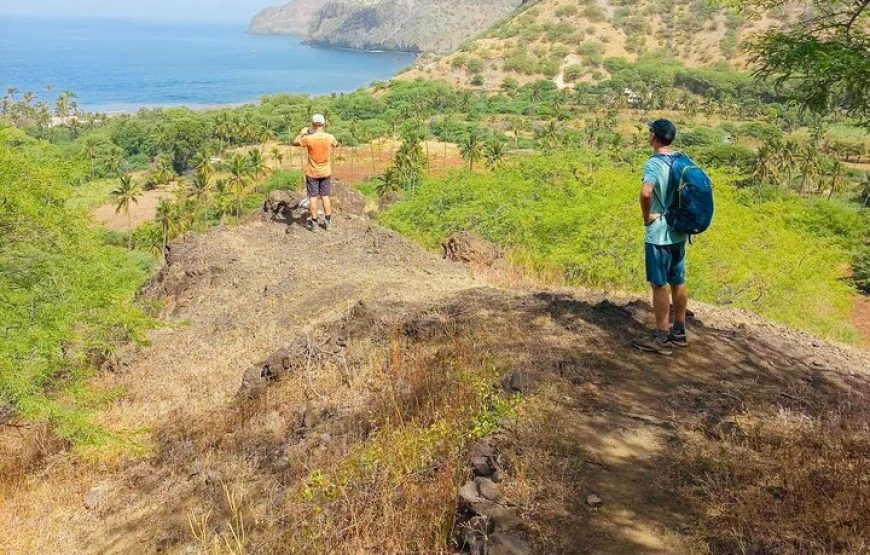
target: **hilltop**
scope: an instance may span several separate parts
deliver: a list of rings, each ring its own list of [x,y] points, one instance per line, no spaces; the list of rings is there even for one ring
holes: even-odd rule
[[[448,52],[509,15],[522,4],[522,0],[494,0],[484,3],[474,0],[440,0],[425,2],[418,0],[294,0],[280,7],[267,8],[254,17],[250,26],[252,33],[293,34],[305,36],[310,44],[368,50],[382,50]]]
[[[98,378],[100,389],[124,393],[98,410],[94,419],[116,432],[133,435],[145,451],[116,459],[105,453],[82,457],[59,446],[40,426],[2,428],[0,460],[17,462],[3,474],[8,494],[0,497],[0,548],[13,553],[207,553],[216,551],[262,553],[481,553],[553,553],[665,553],[733,553],[750,540],[758,553],[795,553],[791,533],[813,551],[836,536],[845,551],[860,544],[867,499],[852,495],[862,477],[854,469],[866,447],[867,357],[741,313],[694,303],[693,347],[665,363],[629,348],[627,338],[650,324],[649,305],[630,296],[551,288],[512,279],[510,269],[468,241],[454,243],[456,258],[476,260],[474,266],[440,258],[366,218],[360,197],[351,191],[339,195],[340,216],[334,232],[310,235],[297,219],[251,217],[240,224],[189,234],[172,244],[166,266],[145,289],[143,298],[164,307],[166,325],[150,333],[148,343],[116,352]]]
[[[764,18],[752,20],[704,0],[677,0],[673,2],[613,0],[541,0],[522,7],[510,18],[460,46],[458,50],[445,56],[424,56],[402,78],[426,77],[445,80],[457,86],[499,90],[505,79],[513,79],[522,84],[541,79],[552,79],[562,88],[581,82],[598,82],[609,77],[606,59],[618,57],[633,61],[646,54],[656,52],[680,61],[689,67],[706,67],[724,64],[738,70],[747,68],[748,60],[739,50],[740,41],[750,34],[769,27],[773,20],[788,21],[797,14],[794,10],[781,9]]]

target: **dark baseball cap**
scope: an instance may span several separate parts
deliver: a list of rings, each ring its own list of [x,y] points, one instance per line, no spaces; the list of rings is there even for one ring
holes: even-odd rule
[[[652,131],[655,137],[666,143],[670,143],[675,139],[676,133],[676,127],[670,120],[664,119],[659,119],[654,121],[653,121],[648,124],[650,131]]]

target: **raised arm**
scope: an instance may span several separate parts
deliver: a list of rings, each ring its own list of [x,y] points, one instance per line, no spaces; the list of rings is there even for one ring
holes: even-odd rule
[[[294,146],[303,146],[302,141],[303,137],[307,135],[309,130],[308,131],[308,127],[304,127],[300,132],[293,140],[291,144]]]

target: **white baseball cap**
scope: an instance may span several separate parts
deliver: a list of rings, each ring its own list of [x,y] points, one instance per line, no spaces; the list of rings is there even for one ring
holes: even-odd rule
[[[324,115],[320,114],[314,114],[311,120],[313,124],[318,125],[325,125],[325,119]]]

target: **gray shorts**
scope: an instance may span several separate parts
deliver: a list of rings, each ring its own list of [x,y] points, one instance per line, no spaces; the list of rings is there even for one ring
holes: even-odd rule
[[[326,197],[331,195],[331,177],[317,178],[306,176],[306,184],[307,194],[309,198],[316,197]]]

